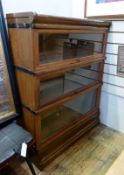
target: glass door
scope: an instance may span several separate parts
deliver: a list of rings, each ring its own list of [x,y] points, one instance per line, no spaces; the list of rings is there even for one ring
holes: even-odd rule
[[[91,111],[95,108],[96,104],[96,97],[97,89],[91,89],[93,90],[89,90],[89,91],[82,94],[69,101],[41,113],[41,119],[42,137],[42,141],[44,141],[50,137],[54,136],[54,135],[72,125],[87,113]]]
[[[49,33],[39,33],[39,51],[38,49],[39,57],[39,64],[43,65],[44,64],[52,63],[56,62],[60,62],[64,60],[75,59],[79,58],[80,59],[84,57],[96,54],[102,54],[102,42],[103,34],[96,34],[96,37],[100,37],[100,41],[98,42],[91,41],[86,38],[83,38],[84,34],[75,34],[75,35],[67,33],[67,34]],[[81,38],[83,39],[80,39]]]

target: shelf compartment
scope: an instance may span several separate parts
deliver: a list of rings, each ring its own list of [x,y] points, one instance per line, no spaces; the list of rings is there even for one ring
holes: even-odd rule
[[[41,119],[42,137],[42,142],[57,133],[73,124],[80,119],[80,117],[94,108],[95,108],[96,96],[96,89],[93,89],[79,96],[74,98],[74,99],[64,103],[52,109],[41,113]]]
[[[73,34],[86,35],[86,34],[101,35],[101,44],[104,40],[108,31],[108,29],[111,24],[110,22],[87,20],[68,18],[54,17],[52,16],[36,15],[32,13],[16,13],[7,15],[8,29],[13,57],[15,66],[17,66],[31,71],[36,73],[40,71],[40,69],[44,64],[53,63],[53,64],[63,60],[81,57],[88,55],[93,55],[95,52],[95,43],[87,40],[82,38],[84,37],[73,38]],[[104,50],[102,45],[98,52],[104,54]]]
[[[65,130],[67,131],[62,134],[61,134],[59,138],[57,137],[54,141],[50,142],[46,142],[40,145],[39,148],[39,157],[43,159],[40,159],[40,163],[41,165],[45,165],[49,163],[51,163],[49,162],[55,158],[65,150],[66,151],[68,147],[75,143],[77,140],[78,139],[84,135],[82,134],[84,134],[94,127],[99,124],[99,114],[98,110],[94,110],[83,117],[79,124],[73,125],[73,127],[69,130]]]
[[[47,164],[57,156],[65,150],[81,137],[81,136],[87,132],[92,128],[99,124],[99,109],[97,108],[95,108],[81,117],[80,118],[79,120],[62,131],[61,131],[53,136],[55,137],[52,137],[43,142],[42,141],[42,137],[41,120],[41,116],[39,115],[35,115],[30,111],[27,109],[23,107],[23,117],[24,125],[27,130],[32,133],[32,134],[36,140],[36,144],[38,152],[39,161],[40,165],[45,165]]]
[[[39,69],[37,66],[37,71],[38,71],[44,67],[46,64],[46,66],[51,65],[55,66],[55,64],[64,63],[65,60],[69,60],[71,65],[71,61],[78,59],[82,61],[84,60],[86,56],[91,56],[95,54],[96,54],[96,46],[97,48],[97,53],[102,54],[103,50],[102,49],[102,43],[99,43],[99,48],[96,43],[96,42],[87,40],[82,38],[83,39],[76,38],[75,35],[68,33],[63,34],[61,33],[43,33],[39,32],[35,38],[35,40],[38,40],[38,52],[36,49],[37,55],[37,60],[38,60],[37,64],[39,64]],[[96,36],[100,37],[101,42],[103,38],[103,34],[96,34]],[[81,33],[80,36],[82,36]]]
[[[12,52],[15,66],[37,73],[43,70],[46,65],[46,67],[54,66],[63,62],[63,65],[65,60],[68,60],[71,65],[75,59],[75,62],[85,59],[86,56],[91,56],[96,54],[95,47],[96,49],[96,43],[92,41],[89,41],[85,39],[73,38],[73,34],[69,31],[71,33],[62,33],[60,29],[55,33],[53,29],[52,33],[48,33],[50,32],[44,30],[43,32],[39,30],[31,29],[33,30],[18,28],[9,28],[9,33],[11,45]],[[104,54],[103,51],[102,42],[105,33],[96,33],[95,35],[101,36],[101,43],[98,49],[98,53],[100,54]],[[81,36],[80,32],[75,34],[80,34]],[[91,30],[90,33],[92,33],[93,34]]]
[[[89,41],[90,42],[77,39],[73,39],[69,37],[69,34],[39,34],[39,49],[38,53],[40,53],[39,58],[40,56],[40,64],[45,64],[60,61],[67,59],[76,58],[91,55],[94,53],[94,43]]]
[[[58,99],[58,98],[68,94],[69,93],[76,90],[80,89],[97,81],[98,79],[99,68],[99,64],[93,64],[93,65],[82,68],[77,68],[70,71],[68,71],[59,76],[42,81],[44,80],[41,80],[40,83],[40,104],[43,104],[48,103],[51,101]]]
[[[88,66],[72,69],[69,71],[60,71],[60,73],[51,74],[45,77],[42,77],[42,73],[39,77],[39,75],[32,75],[17,69],[16,72],[17,79],[21,100],[22,104],[26,106],[32,110],[37,110],[52,103],[62,100],[78,92],[79,91],[83,90],[83,88],[87,88],[87,87],[91,86],[99,81],[99,71],[100,65],[103,63],[99,63],[97,64],[93,64]]]

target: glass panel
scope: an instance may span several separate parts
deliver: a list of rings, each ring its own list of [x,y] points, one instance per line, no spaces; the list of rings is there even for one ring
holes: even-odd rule
[[[40,59],[40,63],[49,63],[59,61],[66,59],[74,58],[91,55],[98,52],[98,53],[101,52],[102,44],[99,42],[93,41],[89,41],[85,38],[80,39],[81,37],[81,35],[77,35],[77,37],[76,39],[76,35],[64,34],[40,34],[39,37],[39,47]]]
[[[43,139],[47,139],[48,137],[52,136],[59,131],[69,126],[74,123],[76,119],[77,120],[84,114],[88,112],[94,108],[95,107],[96,97],[96,89],[94,89],[79,96],[72,100],[61,105],[44,112],[41,115],[42,135]]]
[[[15,111],[13,99],[10,86],[9,78],[6,65],[4,54],[2,42],[1,35],[0,36],[0,119],[7,117],[13,114],[14,112],[15,114]]]
[[[92,54],[101,53],[102,52],[102,48],[103,42],[102,43],[103,39],[103,34],[97,34],[90,33],[86,34],[70,34],[70,38],[71,38],[83,41],[86,43],[92,43],[94,45],[93,52]]]
[[[74,90],[81,88],[90,84],[94,82],[98,79],[98,72],[99,64],[95,64],[95,65],[88,66],[84,68],[77,68],[72,70],[68,72],[63,73],[61,76],[53,79],[49,79],[44,81],[41,81],[40,92],[40,98],[41,104],[44,104],[51,101],[56,99]]]

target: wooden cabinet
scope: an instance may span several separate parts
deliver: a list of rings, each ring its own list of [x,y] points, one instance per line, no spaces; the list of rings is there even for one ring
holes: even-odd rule
[[[23,117],[24,125],[35,137],[38,154],[41,155],[40,163],[43,165],[47,163],[69,146],[86,132],[97,124],[99,123],[99,101],[102,82],[103,68],[105,55],[105,47],[107,38],[107,34],[110,24],[109,22],[93,21],[77,19],[65,18],[40,15],[29,13],[17,13],[15,14],[8,14],[7,17],[9,30],[9,34],[14,64],[23,110]]]

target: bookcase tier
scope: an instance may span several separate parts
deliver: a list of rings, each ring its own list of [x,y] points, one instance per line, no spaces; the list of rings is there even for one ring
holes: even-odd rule
[[[50,103],[64,99],[66,97],[71,96],[76,93],[83,90],[84,89],[91,87],[96,83],[101,83],[101,80],[99,79],[100,67],[102,65],[102,61],[98,63],[89,65],[84,67],[80,67],[66,71],[62,71],[61,69],[59,73],[46,74],[48,75],[44,77],[43,78],[41,73],[41,76],[29,74],[28,73],[21,70],[16,69],[16,75],[19,87],[19,90],[22,104],[35,111],[41,108],[42,108]]]

